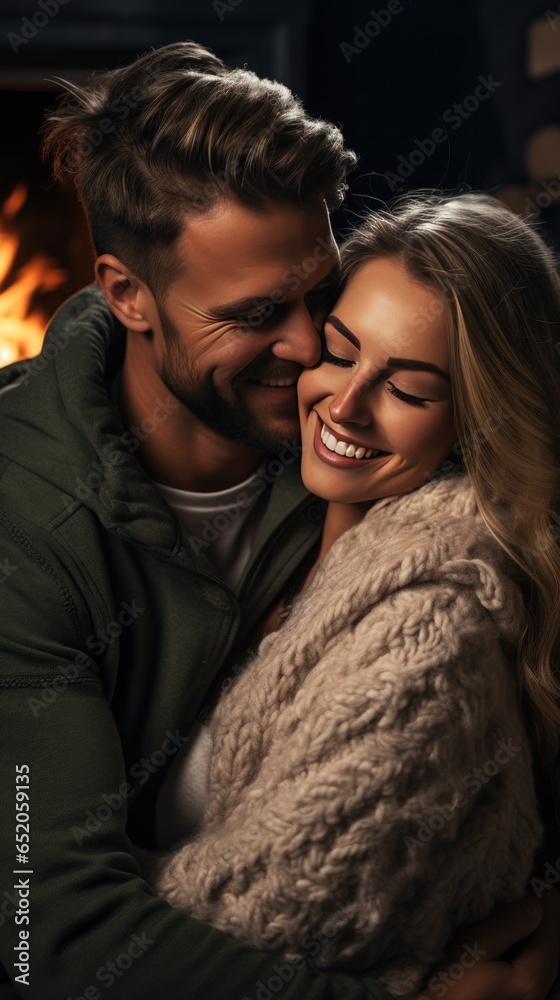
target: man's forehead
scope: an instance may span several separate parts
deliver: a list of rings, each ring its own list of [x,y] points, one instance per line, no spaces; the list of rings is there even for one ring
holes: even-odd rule
[[[238,272],[255,272],[255,279],[265,269],[300,264],[309,256],[325,257],[329,253],[336,259],[337,249],[332,234],[327,208],[321,204],[306,206],[276,204],[265,207],[247,207],[231,200],[214,206],[212,210],[189,218],[179,241],[179,251],[184,253],[186,266],[191,270],[215,272],[220,268]]]

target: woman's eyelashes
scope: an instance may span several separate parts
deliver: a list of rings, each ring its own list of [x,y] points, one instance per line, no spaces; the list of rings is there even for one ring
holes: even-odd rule
[[[396,387],[392,382],[388,382],[388,391],[397,398],[411,406],[424,407],[426,402],[430,401],[404,392]],[[340,367],[347,368],[354,366],[355,362],[348,359],[341,358],[331,353],[327,348],[325,344],[323,344],[321,359],[321,363],[326,362]]]
[[[351,367],[356,363],[350,360],[341,358],[332,354],[323,342],[322,349],[321,361],[326,361],[340,367]]]
[[[410,405],[424,407],[426,402],[431,400],[428,400],[405,393],[400,390],[392,383],[388,382],[389,387],[388,391],[398,398]]]

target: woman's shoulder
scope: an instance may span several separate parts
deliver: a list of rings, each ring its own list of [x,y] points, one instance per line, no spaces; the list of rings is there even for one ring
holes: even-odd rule
[[[393,496],[372,506],[361,523],[364,531],[376,532],[377,522],[395,522],[403,531],[409,525],[415,528],[437,524],[443,529],[451,520],[458,519],[471,524],[478,519],[479,514],[473,487],[470,479],[466,472],[455,470],[445,472],[439,471],[426,478],[426,481],[408,492]]]
[[[282,684],[282,697],[308,699],[306,713],[325,710],[325,702],[339,704],[344,691],[355,706],[366,706],[369,690],[376,692],[377,703],[398,706],[425,689],[428,702],[445,691],[455,699],[464,690],[488,707],[496,690],[505,701],[506,687],[513,699],[514,657],[524,619],[520,591],[501,569],[490,553],[475,545],[487,536],[466,524],[477,517],[467,479],[441,479],[403,497],[379,510],[379,523],[370,511],[362,522],[339,537],[319,567],[312,585],[293,603],[291,615],[279,630],[264,639],[246,677],[244,691],[254,691],[263,680],[262,708],[275,684]]]
[[[510,557],[490,533],[479,511],[472,485],[466,472],[456,472],[435,476],[414,490],[394,498],[378,510],[373,505],[361,522],[340,536],[328,552],[308,593],[307,603],[314,606],[320,601],[325,608],[335,599],[342,600],[354,615],[361,616],[382,601],[394,601],[397,593],[408,592],[411,601],[424,599],[427,591],[468,591],[469,600],[490,611],[500,629],[512,637],[518,630],[514,623],[523,620],[523,602]]]
[[[382,499],[379,505],[373,504],[361,521],[342,535],[329,550],[323,565],[352,564],[352,572],[356,572],[356,563],[371,564],[373,555],[378,569],[395,562],[402,564],[416,556],[423,566],[436,565],[451,558],[475,556],[499,557],[500,547],[488,530],[479,511],[471,482],[466,473],[436,474],[420,486],[406,493]]]

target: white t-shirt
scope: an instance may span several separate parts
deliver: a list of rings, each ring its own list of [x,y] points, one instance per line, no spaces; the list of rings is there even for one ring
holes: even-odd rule
[[[214,492],[195,492],[178,489],[154,482],[160,492],[179,520],[183,522],[194,539],[193,544],[198,551],[203,550],[222,578],[234,592],[249,558],[253,543],[264,513],[265,503],[258,504],[259,497],[264,498],[266,492],[263,488],[264,484],[260,469],[245,480],[228,489]]]
[[[155,485],[178,519],[183,522],[192,537],[191,542],[198,552],[201,548],[216,569],[220,577],[234,591],[248,562],[255,537],[265,512],[269,488],[260,468],[248,478],[226,490],[204,493],[178,489],[153,481]],[[206,800],[212,742],[208,727],[195,718],[189,730],[189,740],[180,750],[164,781],[156,802],[156,842],[160,849],[165,848],[194,829],[203,817]],[[120,416],[118,397],[119,374],[113,382],[111,393],[113,403]]]
[[[265,511],[268,488],[259,468],[255,473],[245,480],[226,490],[202,493],[182,490],[158,483],[154,483],[179,520],[183,522],[194,537],[193,545],[198,553],[202,549],[215,567],[224,582],[234,591],[248,561],[252,545]],[[112,403],[121,418],[118,393],[122,373],[119,371],[113,380],[110,391]],[[262,496],[262,502],[257,504],[258,498]]]
[[[265,509],[263,483],[259,469],[249,478],[229,489],[208,493],[191,492],[154,483],[178,518],[184,522],[192,536],[204,546],[205,552],[223,579],[234,591],[249,558],[251,548]],[[156,804],[156,839],[158,847],[165,848],[194,829],[202,819],[206,801],[212,742],[208,727],[195,718],[189,729],[189,740],[181,749],[165,779]]]

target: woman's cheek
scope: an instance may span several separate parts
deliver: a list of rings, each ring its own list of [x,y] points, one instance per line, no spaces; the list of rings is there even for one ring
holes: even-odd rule
[[[308,411],[321,396],[321,385],[325,382],[317,377],[318,369],[313,370],[309,369],[305,369],[300,375],[297,384],[298,400],[300,408],[300,414]]]

